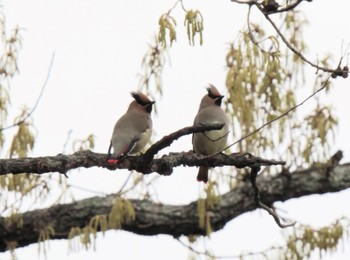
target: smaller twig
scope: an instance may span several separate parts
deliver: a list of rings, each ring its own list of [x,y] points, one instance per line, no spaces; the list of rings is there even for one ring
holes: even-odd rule
[[[20,120],[17,122],[11,125],[1,128],[0,127],[0,132],[20,125],[25,122],[26,118],[27,119],[33,114],[37,107],[41,99],[45,88],[48,82],[51,72],[52,69],[55,56],[55,54],[53,51],[52,56],[46,78],[43,85],[42,86],[41,91],[33,107],[29,113]]]
[[[273,14],[277,13],[286,12],[291,10],[297,7],[300,3],[304,1],[305,0],[298,0],[292,4],[288,5],[285,7],[269,13],[269,14]]]
[[[216,259],[242,259],[242,257],[247,257],[252,256],[263,255],[271,251],[276,250],[280,250],[284,248],[281,246],[273,246],[264,250],[259,251],[255,252],[245,253],[237,255],[227,256],[216,255],[212,255],[205,251],[199,251],[189,244],[187,244],[178,238],[175,239],[182,245],[191,251],[196,254],[203,255],[210,257],[214,257]]]
[[[119,190],[116,194],[118,195],[122,195],[121,194],[129,181],[132,175],[132,172],[130,172],[127,178]]]
[[[317,69],[317,70],[321,70],[325,72],[331,72],[329,73],[337,72],[337,68],[336,70],[327,68],[326,67],[322,67],[310,61],[299,51],[289,42],[269,16],[269,14],[265,12],[263,8],[257,4],[254,5],[262,12],[265,17],[270,23],[274,29],[288,48],[294,53],[302,60],[311,66]]]
[[[175,239],[182,245],[191,251],[196,254],[205,256],[216,259],[228,259],[237,258],[234,256],[221,256],[210,254],[209,252],[205,251],[200,251],[194,248],[190,245],[188,245],[184,242],[182,241],[178,238]]]
[[[283,117],[287,115],[294,110],[301,106],[311,98],[319,92],[323,90],[327,86],[331,76],[330,74],[321,87],[306,98],[301,102],[280,115],[265,123],[255,130],[242,137],[233,143],[227,146],[219,152],[212,155],[210,156],[213,156],[222,152],[226,150],[245,139],[253,135],[258,132],[265,127],[269,125]]]
[[[263,203],[261,202],[260,197],[260,192],[258,187],[256,183],[256,179],[259,171],[260,171],[261,168],[260,165],[258,165],[251,167],[250,178],[250,179],[254,192],[254,197],[255,201],[258,206],[266,211],[272,216],[279,227],[284,228],[293,226],[297,223],[296,222],[288,223],[290,224],[285,224],[281,223],[280,217],[278,215],[274,210]]]
[[[252,5],[257,4],[257,1],[255,0],[247,1],[235,0],[231,0],[231,2],[234,2],[240,4],[245,4]]]
[[[221,140],[221,139],[226,137],[230,132],[229,130],[227,133],[222,136],[220,136],[220,137],[216,139],[211,139],[205,132],[201,133],[206,136],[208,140],[212,141],[210,142],[215,142]]]
[[[270,53],[266,51],[259,45],[259,43],[255,40],[250,24],[250,20],[251,8],[251,4],[248,9],[247,18],[248,35],[250,39],[255,46],[259,48],[262,53]]]
[[[155,154],[156,154],[161,150],[171,145],[173,143],[172,142],[185,135],[201,132],[213,130],[219,130],[223,128],[224,124],[221,124],[217,123],[215,124],[203,124],[195,126],[186,127],[179,130],[175,132],[165,136],[149,148],[142,157],[145,162],[148,163],[153,159]]]
[[[286,6],[286,7],[278,9],[271,11],[268,12],[268,14],[271,14],[285,12],[289,11],[297,7],[303,0],[298,0],[291,4]],[[260,6],[264,7],[264,5],[260,3],[259,3],[255,0],[248,1],[232,0],[230,1],[233,2],[240,4],[246,4],[250,6],[255,5],[262,5]],[[264,12],[266,12],[265,9]]]
[[[246,4],[249,6],[248,15],[249,16],[251,6],[255,5],[261,12],[269,22],[280,37],[287,47],[289,49],[295,54],[303,61],[313,67],[316,68],[317,72],[320,70],[331,73],[336,73],[341,74],[339,73],[343,72],[348,75],[348,72],[344,69],[331,69],[324,67],[319,66],[319,65],[314,63],[309,60],[288,41],[274,22],[270,17],[269,15],[271,14],[285,12],[289,11],[293,9],[300,4],[303,0],[298,0],[294,3],[287,6],[283,8],[270,11],[266,11],[264,8],[264,5],[255,0],[250,1],[230,0],[233,2],[240,4]],[[257,42],[253,40],[255,39],[251,39],[254,44]],[[249,28],[249,22],[248,24],[248,30]]]
[[[70,141],[73,130],[71,129],[70,129],[67,134],[66,140],[63,146],[62,154],[63,152],[63,154],[66,153],[67,148],[69,141]]]
[[[169,9],[167,13],[168,17],[172,11],[177,7],[178,3],[181,3],[181,6],[184,11],[187,12],[187,10],[185,8],[182,0],[177,0],[179,1],[176,1],[172,8]]]

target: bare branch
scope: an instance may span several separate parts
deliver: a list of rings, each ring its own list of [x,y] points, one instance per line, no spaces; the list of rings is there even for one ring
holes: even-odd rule
[[[296,1],[292,4],[290,4],[283,8],[281,8],[273,12],[273,13],[277,13],[286,12],[296,8],[301,2],[306,1],[304,0],[298,0]]]
[[[55,53],[53,52],[48,70],[46,78],[43,85],[42,86],[41,91],[33,107],[28,114],[23,117],[22,119],[15,123],[11,125],[1,128],[0,127],[0,132],[20,125],[25,122],[26,118],[27,119],[33,114],[37,107],[43,95],[43,93],[46,87],[50,76],[54,61],[55,55]]]
[[[106,154],[96,153],[89,150],[80,151],[70,155],[59,154],[55,156],[51,156],[31,158],[3,159],[0,160],[0,175],[12,174],[29,173],[43,174],[50,172],[57,172],[64,174],[70,170],[82,167],[86,168],[97,167],[106,168],[110,170],[121,169],[135,170],[144,174],[149,174],[153,172],[157,172],[161,175],[170,175],[174,167],[185,166],[198,166],[221,167],[225,165],[234,166],[238,168],[249,167],[258,164],[267,166],[276,165],[285,165],[284,161],[269,160],[254,156],[248,153],[238,153],[227,155],[219,154],[208,159],[200,155],[195,154],[193,151],[177,153],[172,153],[165,155],[158,159],[153,159],[149,164],[145,164],[142,156],[128,156],[120,163],[116,165],[111,165],[106,162]]]
[[[269,22],[280,37],[287,47],[289,49],[301,59],[306,63],[313,67],[317,69],[317,71],[321,70],[325,72],[333,73],[333,75],[340,76],[346,78],[349,72],[346,65],[344,68],[340,68],[341,59],[339,65],[336,69],[332,69],[320,66],[314,63],[309,60],[288,41],[274,22],[270,17],[271,14],[285,12],[293,10],[297,6],[304,0],[298,0],[292,4],[288,5],[283,8],[270,11],[265,10],[264,5],[255,0],[250,1],[231,0],[231,1],[239,4],[246,4],[249,6],[248,15],[247,15],[249,35],[253,43],[259,47],[263,52],[265,52],[257,43],[252,36],[249,23],[250,9],[253,5],[257,7]]]
[[[257,7],[262,13],[265,17],[270,23],[274,29],[288,48],[301,59],[308,64],[313,67],[317,69],[317,71],[321,70],[325,72],[334,73],[339,73],[339,69],[331,69],[324,67],[319,66],[319,65],[314,63],[309,60],[289,42],[269,16],[260,5],[256,5]]]
[[[223,128],[224,124],[206,124],[208,125],[201,124],[203,125],[192,126],[183,128],[171,134],[165,136],[160,140],[151,146],[146,152],[143,157],[146,163],[150,162],[159,151],[171,145],[173,141],[174,141],[185,135],[212,130],[219,130]]]

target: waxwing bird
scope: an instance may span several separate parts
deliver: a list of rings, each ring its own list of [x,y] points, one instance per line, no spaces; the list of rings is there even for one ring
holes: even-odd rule
[[[107,162],[111,164],[116,164],[126,156],[129,154],[134,154],[141,151],[145,147],[151,136],[152,130],[152,124],[151,115],[152,107],[155,102],[150,100],[147,96],[140,92],[132,92],[131,95],[134,99],[130,104],[127,111],[115,124],[108,152],[108,157]],[[113,153],[111,153],[111,149],[113,146]]]
[[[199,109],[194,121],[194,125],[219,123],[224,124],[222,130],[214,130],[208,131],[201,133],[197,133],[193,134],[192,143],[194,152],[198,154],[207,155],[211,155],[216,153],[222,150],[225,146],[227,142],[227,137],[229,130],[229,122],[228,118],[225,113],[221,108],[222,99],[224,96],[217,90],[215,86],[211,85],[207,88],[208,93],[202,98]],[[203,181],[205,184],[208,180],[208,172],[209,168],[204,166],[200,166],[197,178],[198,181]]]

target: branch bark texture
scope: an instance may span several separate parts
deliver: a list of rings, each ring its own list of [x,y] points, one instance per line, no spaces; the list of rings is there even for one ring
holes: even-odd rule
[[[70,170],[82,167],[86,168],[95,167],[103,167],[111,170],[122,169],[134,170],[146,174],[156,172],[162,175],[167,175],[171,174],[174,167],[183,166],[199,166],[204,165],[212,167],[220,167],[226,165],[236,166],[237,168],[250,167],[256,164],[268,166],[271,165],[284,165],[284,161],[270,160],[256,157],[248,153],[236,153],[228,155],[220,154],[210,157],[206,157],[193,153],[193,151],[177,153],[171,153],[158,158],[146,163],[143,156],[127,156],[124,161],[115,165],[111,165],[106,162],[107,154],[96,153],[86,150],[69,155],[59,154],[55,156],[50,156],[31,158],[5,159],[0,159],[0,175],[12,174],[29,173],[43,174],[50,172],[57,172],[65,174]]]
[[[72,203],[53,206],[49,208],[31,211],[23,214],[23,225],[19,227],[7,223],[5,218],[0,218],[0,251],[6,251],[8,242],[17,240],[17,246],[22,247],[33,243],[37,243],[40,231],[50,225],[56,232],[49,238],[54,239],[67,239],[71,227],[85,227],[93,217],[100,214],[109,214],[115,198],[115,194],[105,197],[94,197]],[[321,194],[340,191],[350,187],[350,164],[344,164],[339,166],[312,168],[291,173],[281,173],[274,176],[264,175],[258,176],[257,181],[262,199],[268,206],[276,202],[313,194]],[[178,206],[161,204],[145,200],[131,200],[135,213],[135,220],[122,225],[122,229],[136,234],[147,235],[167,234],[176,237],[193,234],[204,235],[206,231],[199,227],[199,219],[197,207],[197,202]],[[240,183],[231,191],[223,195],[219,204],[210,210],[210,220],[213,231],[221,230],[226,223],[240,215],[256,209],[258,206],[255,201],[251,184],[248,180]]]

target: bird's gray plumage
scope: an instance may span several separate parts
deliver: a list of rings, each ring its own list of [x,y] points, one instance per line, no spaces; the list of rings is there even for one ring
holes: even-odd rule
[[[149,100],[145,95],[140,92],[131,93],[135,100],[131,102],[127,111],[116,123],[113,132],[110,145],[109,152],[109,156],[108,161],[111,163],[116,163],[120,159],[129,154],[134,154],[141,151],[145,147],[151,136],[152,130],[152,122],[150,114],[152,109],[154,102]],[[111,155],[111,148],[113,148],[113,152]]]
[[[208,94],[203,97],[197,114],[194,121],[194,125],[207,124],[219,123],[223,123],[224,127],[220,130],[207,131],[203,133],[197,133],[193,134],[192,142],[194,151],[198,154],[207,155],[211,155],[216,153],[222,150],[226,146],[228,133],[229,129],[229,121],[226,115],[220,106],[223,97],[213,85],[210,85],[210,88],[208,88]],[[209,168],[204,166],[200,166],[197,178],[198,181],[202,181],[206,183],[208,179],[208,172]]]

